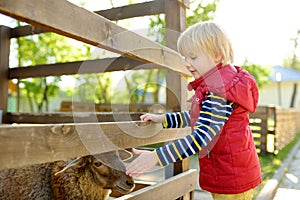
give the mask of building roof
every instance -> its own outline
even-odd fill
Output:
[[[273,66],[272,68],[272,72],[270,78],[271,81],[273,82],[277,82],[282,81],[280,82],[289,81],[300,81],[300,71],[296,70],[281,66]]]

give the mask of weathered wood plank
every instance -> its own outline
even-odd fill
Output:
[[[114,112],[107,112],[103,113],[95,112],[82,112],[78,113],[66,112],[61,112],[57,113],[7,113],[6,118],[7,116],[7,123],[10,124],[15,123],[20,124],[24,123],[37,124],[41,124],[72,123],[83,123],[104,122],[109,122],[132,121],[139,121],[141,113],[136,113]]]
[[[133,4],[125,6],[104,10],[98,11],[94,12],[108,19],[113,21],[118,20],[136,17],[138,17],[150,15],[155,15],[160,14],[164,12],[164,0],[154,0],[156,1],[152,1],[141,3]]]
[[[182,2],[171,0],[165,0],[165,8],[166,32],[166,46],[173,49],[177,49],[177,41],[180,34],[182,32],[186,29],[186,14],[184,5],[180,3]],[[167,71],[166,81],[167,85],[167,101],[166,108],[174,111],[187,110],[187,105],[186,101],[187,97],[187,89],[186,91],[187,80],[178,74],[177,74],[172,71]],[[174,162],[173,175],[176,175],[188,169],[189,169],[189,158],[175,163]],[[186,200],[190,200],[190,195],[184,193],[180,193],[183,195],[181,199]],[[174,84],[175,81],[178,84]]]
[[[61,104],[60,111],[65,112],[93,112],[91,113],[98,112],[113,112],[113,114],[117,114],[119,112],[128,112],[126,113],[135,112],[152,112],[156,113],[159,111],[154,108],[162,109],[161,108],[166,106],[162,104],[159,105],[155,104],[122,104],[118,103],[114,104],[108,103],[103,103],[98,104],[90,102],[64,101],[62,101]]]
[[[160,14],[164,12],[164,0],[154,0],[156,1],[151,1],[147,2],[128,5],[126,6],[118,7],[110,9],[98,11],[94,11],[95,13],[100,15],[112,21],[131,18],[136,17],[140,17],[148,15],[155,15]],[[29,25],[25,25],[27,26],[17,27],[12,29],[11,34],[11,38],[16,38],[29,35],[42,33],[47,32],[47,31],[34,26]]]
[[[2,121],[5,122],[6,120],[5,115],[7,111],[8,90],[9,85],[8,80],[7,74],[8,74],[9,59],[10,47],[10,40],[9,36],[10,34],[10,30],[9,28],[4,26],[0,26],[0,108],[3,112],[3,117]]]
[[[0,13],[4,14],[42,28],[92,45],[101,48],[138,60],[148,63],[153,63],[186,76],[190,74],[185,67],[185,63],[181,56],[177,52],[119,26],[105,18],[83,8],[77,6],[67,1],[28,0],[23,0],[22,3],[8,0],[0,0]]]
[[[190,0],[177,0],[178,2],[182,4],[182,6],[187,7],[185,8],[190,8]]]
[[[47,32],[49,32],[38,27],[29,25],[25,25],[25,26],[16,27],[11,29],[11,33],[10,37],[13,38],[17,38],[30,35],[43,33]]]
[[[124,196],[118,198],[115,200],[150,200],[154,199],[173,200],[189,192],[194,190],[197,186],[198,182],[198,174],[196,169],[191,169],[187,171],[175,176],[170,178],[163,182],[150,186],[144,188]]]
[[[53,161],[61,159],[67,159],[73,157],[105,152],[121,148],[129,148],[168,141],[183,137],[190,132],[190,128],[180,129],[162,129],[161,124],[148,123],[142,122],[113,122],[109,123],[94,123],[72,124],[58,124],[36,125],[18,125],[14,126],[8,125],[4,125],[0,126],[0,170],[8,168],[19,167],[27,165]]]
[[[177,50],[177,41],[180,34],[182,32],[186,29],[186,20],[185,16],[186,14],[185,9],[182,4],[178,1],[170,0],[165,0],[165,8],[166,32],[166,46],[172,49]],[[168,110],[178,111],[187,109],[186,98],[187,100],[187,89],[186,91],[187,80],[172,71],[167,71],[166,75],[167,91],[166,89],[167,100],[167,104],[166,106]],[[175,81],[178,84],[174,84]]]
[[[82,74],[97,73],[110,72],[124,70],[133,70],[148,69],[152,69],[159,68],[159,66],[151,64],[146,64],[143,62],[135,60],[130,58],[124,57],[119,57],[117,58],[108,58],[92,60],[80,61],[64,63],[49,64],[33,66],[14,68],[9,68],[9,78],[11,79],[15,78],[20,79],[37,77],[56,76],[67,75]]]

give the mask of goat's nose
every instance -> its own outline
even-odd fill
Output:
[[[134,186],[134,182],[132,181],[128,181],[127,179],[126,184],[127,186],[132,187]]]

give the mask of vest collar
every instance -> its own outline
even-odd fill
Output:
[[[203,86],[201,87],[205,88],[207,87],[207,83],[205,82],[212,74],[216,74],[214,73],[221,70],[220,69],[224,66],[222,66],[222,63],[221,63],[217,65],[200,77],[196,79],[195,80],[190,82],[188,85],[188,89],[189,91],[194,90],[196,90],[199,86]]]

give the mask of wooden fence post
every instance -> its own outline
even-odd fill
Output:
[[[276,137],[276,123],[277,125],[276,116],[276,107],[274,106],[268,106],[267,109],[267,124],[266,124],[268,132],[267,131],[266,141],[267,139],[266,145],[266,153],[271,153],[276,154],[277,150],[276,149],[276,142],[277,144]],[[272,148],[273,152],[268,151],[268,149],[267,147],[271,145],[268,144],[268,142],[272,142],[268,138],[268,135],[273,135],[273,141]],[[270,122],[271,118],[273,118],[274,122],[272,123]]]
[[[178,38],[182,32],[186,29],[186,12],[185,10],[189,3],[186,0],[186,3],[181,3],[180,1],[172,0],[165,0],[165,5],[166,35],[166,46],[175,50],[177,50],[177,42]],[[167,110],[178,111],[187,109],[187,102],[186,104],[187,96],[187,83],[186,79],[179,75],[171,71],[167,70],[166,74],[167,92],[166,90],[167,97],[166,106]],[[180,173],[189,169],[189,158],[174,163],[173,175],[176,175]],[[193,192],[184,195],[183,199],[189,200],[193,196]],[[186,66],[182,66],[183,68]]]
[[[3,118],[2,120],[4,124],[6,121],[7,106],[8,96],[8,75],[9,63],[10,43],[10,28],[5,26],[0,26],[0,87],[0,110],[3,110]]]
[[[186,28],[186,17],[185,6],[178,1],[174,0],[165,0],[165,9],[166,31],[165,35],[166,39],[166,46],[172,49],[177,50],[177,40],[181,32],[183,32]],[[186,108],[187,92],[186,88],[187,86],[186,80],[180,75],[169,70],[168,69],[166,73],[167,95],[166,93],[167,99],[166,104],[167,110],[178,111]],[[181,66],[184,68],[186,66]]]

